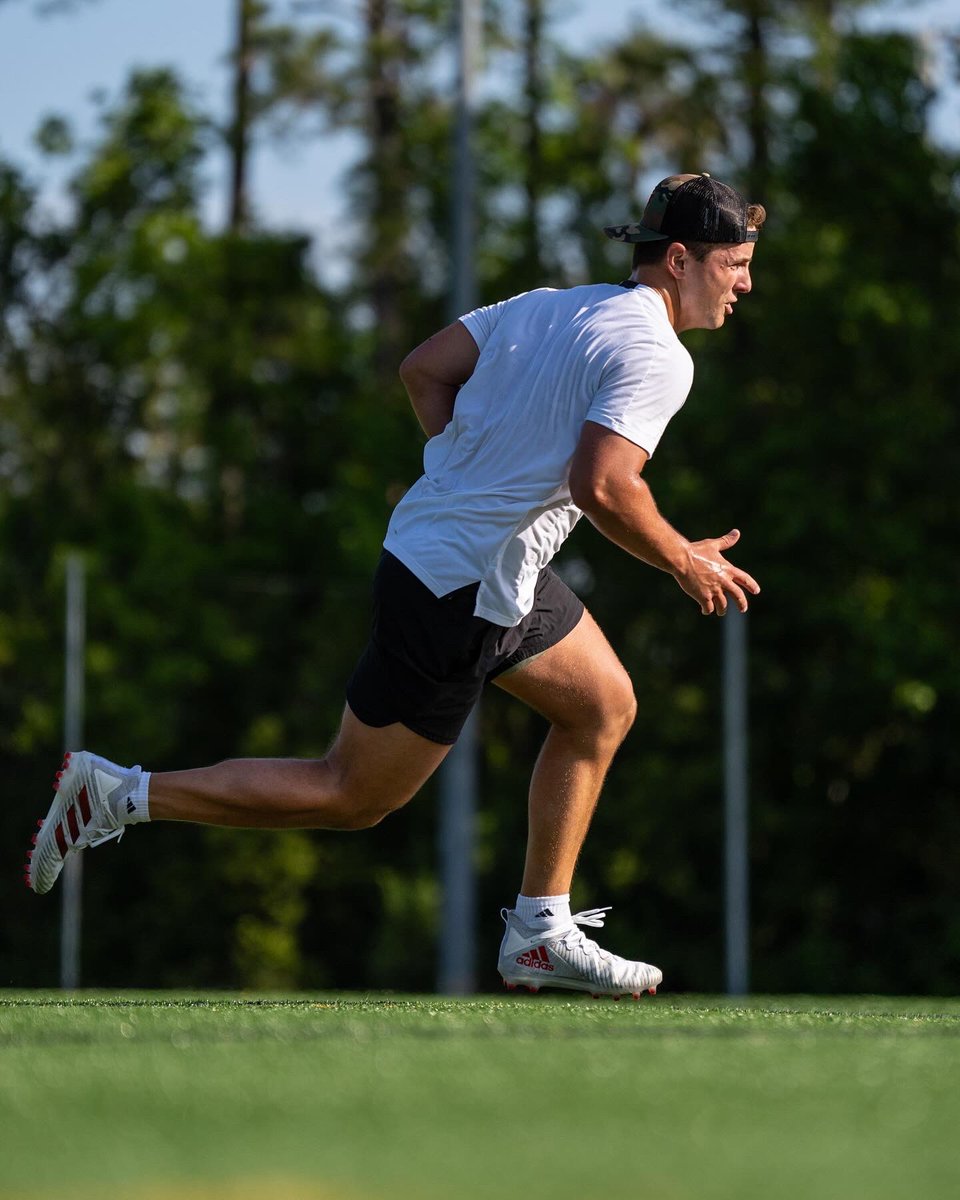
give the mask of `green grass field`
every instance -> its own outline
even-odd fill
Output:
[[[545,996],[463,1001],[372,996],[271,998],[225,996],[0,994],[0,1197],[150,1200],[361,1200],[365,1198],[589,1198],[651,1195],[663,1200],[860,1200],[953,1199],[960,1192],[960,1002],[877,999],[756,998],[748,1002],[665,996],[634,1003]]]

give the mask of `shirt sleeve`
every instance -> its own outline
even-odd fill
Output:
[[[679,354],[673,354],[657,340],[620,353],[602,371],[598,389],[593,398],[585,419],[608,428],[629,440],[652,456],[670,420],[682,406],[689,392],[693,377],[692,360],[681,346]]]
[[[500,320],[508,301],[502,301],[491,305],[478,308],[460,317],[460,321],[467,329],[481,352]]]

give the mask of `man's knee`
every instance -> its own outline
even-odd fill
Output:
[[[596,743],[598,747],[605,750],[616,749],[626,736],[633,724],[637,713],[637,704],[631,680],[625,669],[621,667],[607,675],[590,700],[577,711],[574,727],[578,733]]]
[[[351,771],[332,754],[324,762],[334,781],[333,793],[325,798],[322,815],[324,828],[346,831],[369,829],[378,824],[391,813],[408,802],[411,796],[395,787],[384,790],[371,786],[369,781],[357,779]]]
[[[605,696],[604,715],[604,724],[606,732],[619,745],[624,739],[634,723],[637,712],[637,702],[631,679],[623,668],[612,681]]]

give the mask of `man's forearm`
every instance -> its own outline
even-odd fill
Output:
[[[607,538],[639,559],[672,575],[683,591],[698,603],[704,615],[726,612],[729,596],[744,613],[747,609],[747,592],[758,594],[759,586],[752,577],[726,560],[722,553],[739,540],[739,531],[734,529],[721,537],[690,542],[661,516],[648,486],[637,475],[627,479],[622,478],[608,491],[601,486],[581,507],[591,521]]]
[[[584,508],[587,517],[604,536],[637,558],[676,577],[690,568],[690,542],[661,515],[648,485],[638,474],[634,479],[619,485],[614,492],[599,492]]]
[[[672,575],[683,591],[698,603],[704,615],[726,612],[729,596],[743,612],[747,610],[747,592],[758,594],[759,586],[751,576],[726,560],[723,553],[737,542],[741,534],[735,528],[718,538],[706,538],[691,543],[661,516],[650,490],[640,473],[648,458],[647,452],[614,432],[587,421],[571,463],[569,481],[571,498],[603,535],[635,557]]]

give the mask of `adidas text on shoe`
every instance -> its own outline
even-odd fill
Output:
[[[606,909],[587,910],[573,915],[569,926],[553,930],[536,930],[525,925],[511,909],[500,912],[507,925],[497,967],[509,991],[523,985],[533,992],[544,986],[587,992],[596,997],[608,995],[618,1000],[623,994],[638,999],[644,991],[654,994],[662,979],[662,972],[656,967],[646,963],[627,960],[604,950],[583,934],[580,925],[602,926]]]
[[[555,971],[555,965],[551,963],[549,956],[544,946],[540,945],[532,948],[517,956],[516,962],[524,967],[544,971]]]
[[[121,804],[135,787],[140,775],[140,767],[124,768],[87,751],[67,752],[53,785],[57,794],[45,819],[40,822],[33,850],[29,853],[24,882],[39,895],[48,892],[56,881],[68,856],[75,852],[122,836],[125,823],[118,814]]]

